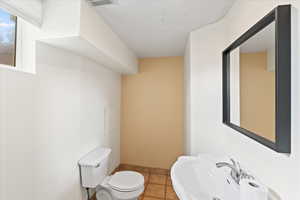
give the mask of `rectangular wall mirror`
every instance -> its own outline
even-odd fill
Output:
[[[223,123],[243,134],[278,152],[287,153],[291,152],[291,5],[284,5],[277,7],[268,14],[234,42],[223,52]]]

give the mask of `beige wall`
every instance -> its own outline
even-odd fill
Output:
[[[122,101],[121,146],[121,163],[152,167],[162,168],[166,169],[170,167],[177,157],[183,153],[183,57],[166,57],[164,58],[151,58],[141,59],[139,63],[139,73],[135,75],[124,75],[122,79]]]
[[[255,133],[272,141],[275,141],[275,72],[267,71],[267,52],[260,52],[258,53],[241,53],[240,60],[240,121],[241,127],[245,128]]]

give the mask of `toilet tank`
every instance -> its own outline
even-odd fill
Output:
[[[107,148],[103,148],[99,147],[90,152],[80,159],[78,163],[79,165],[80,170],[81,182],[82,186],[86,188],[94,188],[98,185],[102,183],[102,182],[108,174],[108,168],[109,156],[111,152],[111,149]]]

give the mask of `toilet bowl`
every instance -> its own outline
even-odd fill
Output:
[[[143,175],[137,172],[131,171],[121,171],[109,176],[108,173],[108,163],[109,157],[111,150],[107,148],[97,148],[80,159],[78,163],[80,168],[81,183],[84,188],[97,188],[97,192],[96,194],[97,200],[134,200],[138,198],[142,194],[144,190],[144,179]]]
[[[136,199],[143,193],[144,189],[144,176],[139,173],[131,171],[121,171],[123,172],[118,172],[112,175],[107,177],[100,186],[97,191],[97,200],[134,200]]]

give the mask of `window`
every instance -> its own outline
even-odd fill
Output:
[[[17,17],[8,13],[4,10],[0,8],[0,64],[12,66],[16,66],[16,43]]]

